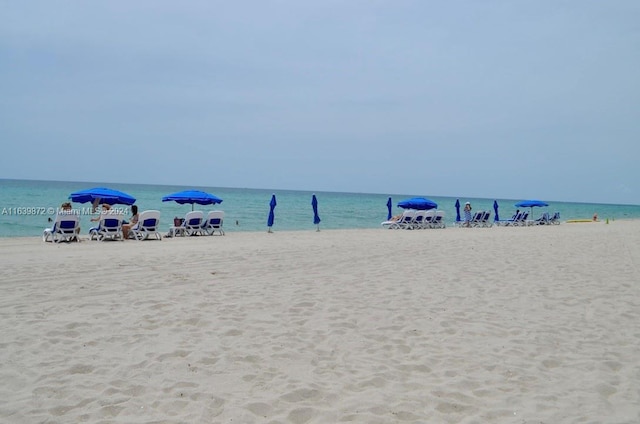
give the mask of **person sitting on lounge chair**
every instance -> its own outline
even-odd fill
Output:
[[[132,216],[129,222],[125,224],[124,222],[122,226],[123,233],[123,237],[126,241],[127,240],[129,236],[130,229],[138,223],[139,214],[138,213],[138,209],[137,205],[132,205],[131,208]]]
[[[104,204],[103,203],[102,208],[100,215],[97,216],[90,219],[90,221],[94,222],[98,222],[101,220],[102,216],[102,215],[109,214],[110,212],[111,206],[108,204]]]

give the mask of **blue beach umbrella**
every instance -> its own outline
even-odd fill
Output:
[[[317,199],[315,194],[313,194],[312,199],[311,205],[312,205],[314,216],[313,222],[317,227],[317,231],[321,231],[319,229],[319,224],[321,220],[318,214],[318,204]]]
[[[538,200],[525,200],[515,204],[516,207],[531,207],[529,208],[536,207],[544,207],[549,206],[548,204],[542,201]]]
[[[533,207],[545,207],[549,206],[548,204],[542,201],[538,200],[525,200],[515,204],[516,207],[526,207],[530,208],[530,214],[532,214]]]
[[[426,210],[437,208],[437,204],[431,200],[421,197],[415,197],[408,199],[404,200],[398,203],[398,207],[405,209],[409,209]]]
[[[460,210],[460,203],[458,198],[455,203],[456,213],[456,222],[460,222],[461,221]]]
[[[71,193],[69,198],[72,202],[81,203],[93,202],[112,205],[116,204],[133,205],[137,199],[128,194],[120,191],[102,187],[98,187]]]
[[[393,198],[389,197],[387,202],[387,206],[388,212],[387,221],[391,220],[392,216],[392,199]]]
[[[499,216],[498,212],[499,206],[497,202],[497,200],[494,200],[493,206],[495,214],[494,219],[495,222],[499,221]]]
[[[276,197],[273,193],[270,203],[270,209],[267,222],[268,228],[268,232],[270,233],[272,232],[271,227],[273,226],[275,217],[274,212],[274,210],[277,205]]]
[[[163,197],[162,200],[164,202],[170,201],[174,201],[180,204],[191,204],[193,209],[194,204],[204,205],[217,204],[221,203],[223,200],[214,195],[202,191],[194,190],[185,190],[168,195]]]

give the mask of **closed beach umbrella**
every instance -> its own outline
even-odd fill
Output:
[[[180,204],[192,204],[192,211],[195,204],[205,205],[216,204],[220,204],[223,200],[212,194],[201,191],[195,190],[185,190],[168,195],[163,197],[162,200],[164,202],[170,201],[174,201]]]
[[[387,202],[387,206],[388,212],[387,221],[391,220],[392,216],[392,199],[393,198],[389,197]]]
[[[404,200],[398,203],[398,207],[405,209],[427,210],[437,208],[437,204],[431,200],[421,197],[416,197]]]
[[[461,221],[460,210],[460,203],[458,198],[455,203],[456,213],[456,222],[460,222]]]
[[[72,202],[81,203],[85,203],[89,202],[99,204],[97,203],[113,205],[116,204],[133,205],[137,199],[128,194],[120,191],[102,187],[98,187],[71,193],[69,198]]]
[[[497,200],[494,200],[493,206],[495,214],[494,219],[495,222],[499,221],[499,216],[498,212],[499,206],[497,202]]]
[[[313,222],[317,227],[317,231],[319,231],[319,224],[321,220],[318,214],[318,204],[317,199],[315,194],[313,194],[311,203],[312,205],[314,216]]]
[[[275,208],[277,205],[276,197],[273,193],[270,203],[270,209],[267,222],[268,228],[268,232],[272,233],[271,227],[273,226],[275,217],[274,212]]]

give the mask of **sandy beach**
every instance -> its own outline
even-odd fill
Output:
[[[640,421],[640,220],[518,228],[449,228],[442,230],[331,230],[316,232],[230,233],[225,236],[166,239],[161,241],[84,242],[56,245],[33,238],[0,239],[1,286],[0,423],[636,423]]]

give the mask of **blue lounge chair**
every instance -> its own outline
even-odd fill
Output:
[[[223,226],[224,212],[219,210],[217,211],[210,211],[207,216],[203,224],[202,229],[203,234],[213,235],[217,232],[221,235],[226,235],[222,227]]]
[[[555,212],[553,216],[550,218],[549,219],[549,223],[553,225],[559,225],[560,223],[560,214],[559,212]]]
[[[156,210],[148,210],[140,213],[138,221],[130,230],[129,236],[138,240],[145,240],[152,236],[161,241],[162,237],[158,230],[160,219],[160,211]]]
[[[50,241],[57,243],[63,241],[79,241],[80,223],[80,219],[79,215],[70,213],[61,213],[57,215],[52,228],[48,228],[43,231],[43,235],[42,237],[45,242]]]
[[[98,227],[91,228],[89,232],[91,240],[97,240],[101,241],[112,240],[123,240],[122,224],[123,220],[123,215],[118,213],[103,213],[100,218]]]
[[[174,226],[170,227],[169,232],[167,236],[170,237],[190,235],[195,235],[202,234],[202,227],[204,220],[204,213],[201,211],[191,211],[186,214],[182,225],[178,226]]]

